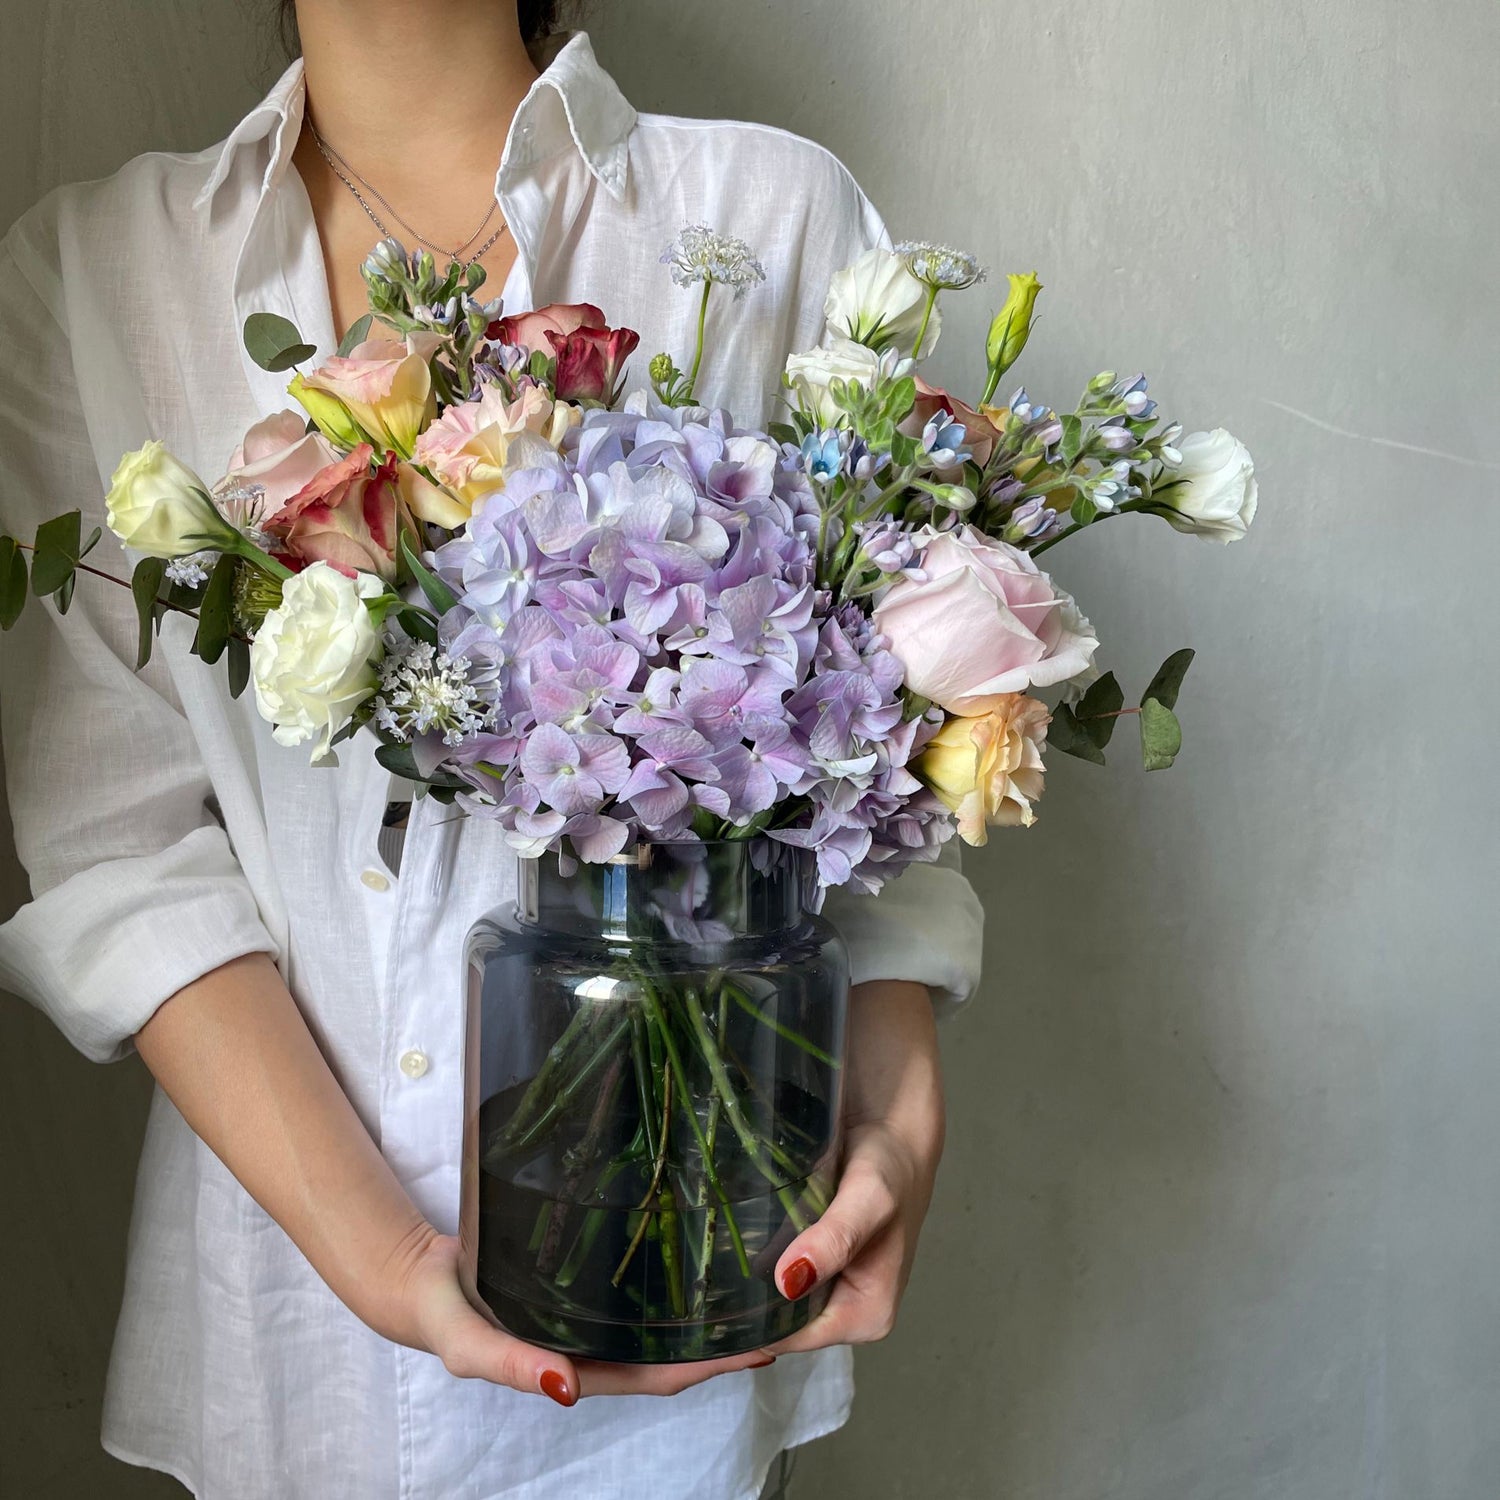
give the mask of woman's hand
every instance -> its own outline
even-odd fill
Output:
[[[425,1225],[401,1251],[393,1270],[399,1326],[391,1332],[399,1341],[435,1354],[453,1376],[482,1379],[528,1393],[542,1393],[564,1406],[573,1406],[580,1397],[599,1395],[673,1395],[718,1375],[770,1365],[775,1356],[759,1351],[731,1358],[664,1366],[624,1365],[573,1359],[523,1342],[502,1330],[495,1321],[468,1301],[460,1280],[460,1242]]]
[[[775,1281],[787,1297],[795,1300],[836,1275],[840,1276],[825,1309],[804,1328],[772,1348],[778,1353],[881,1340],[891,1332],[914,1258],[918,1235],[927,1211],[943,1145],[945,1116],[936,1033],[929,995],[922,985],[882,980],[858,986],[851,995],[843,1167],[835,1198],[821,1219],[792,1242],[778,1262]]]

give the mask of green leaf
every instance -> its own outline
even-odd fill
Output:
[[[152,651],[157,615],[156,602],[165,575],[166,563],[165,559],[146,557],[138,564],[132,576],[131,588],[137,612],[139,627],[136,671],[142,670],[149,661]]]
[[[1074,713],[1084,732],[1101,751],[1108,745],[1118,721],[1118,715],[1123,705],[1124,697],[1113,672],[1103,675],[1092,684],[1076,706]]]
[[[408,606],[396,611],[396,618],[404,631],[413,639],[435,646],[439,643],[437,624],[432,617],[424,611],[412,606]]]
[[[273,373],[285,371],[316,355],[316,347],[305,343],[295,325],[276,314],[261,312],[252,314],[246,319],[243,329],[243,338],[246,349],[253,361],[262,368]]]
[[[96,526],[82,546],[79,553],[80,560],[91,552],[102,537],[102,528]]]
[[[215,664],[222,655],[231,635],[233,591],[236,560],[231,554],[223,554],[212,571],[199,608],[199,623],[193,649],[205,663]]]
[[[796,429],[788,423],[771,423],[766,430],[768,434],[775,442],[799,445],[800,441]]]
[[[251,671],[251,656],[249,643],[240,636],[232,635],[227,642],[229,683],[232,698],[236,699],[242,695],[249,683]]]
[[[1063,431],[1060,452],[1065,463],[1071,465],[1077,458],[1082,448],[1083,425],[1081,418],[1074,413],[1061,418]]]
[[[458,600],[450,588],[427,568],[411,545],[409,537],[403,532],[401,539],[402,553],[414,577],[428,600],[439,613],[446,613],[456,607]]]
[[[75,510],[47,521],[37,530],[31,576],[33,593],[39,597],[57,593],[73,574],[80,556],[81,513]]]
[[[1080,492],[1076,497],[1070,509],[1070,519],[1079,526],[1086,526],[1092,523],[1098,514],[1097,508],[1088,496]]]
[[[1194,649],[1185,648],[1170,655],[1157,673],[1143,695],[1143,701],[1155,700],[1168,709],[1174,709],[1182,682],[1195,656]]]
[[[1105,764],[1105,757],[1102,749],[1094,740],[1088,731],[1079,721],[1073,709],[1067,705],[1060,705],[1054,712],[1048,731],[1047,742],[1048,747],[1099,765]]]
[[[25,555],[14,537],[0,535],[0,630],[8,631],[15,623],[24,608],[27,594],[28,576]]]
[[[53,596],[58,612],[65,615],[70,607],[74,593],[77,575],[73,571],[66,579]]]
[[[424,778],[417,767],[412,747],[408,744],[396,743],[382,743],[377,746],[375,754],[378,763],[393,774],[435,790],[466,790],[468,784],[441,772]]]
[[[1172,765],[1181,748],[1182,740],[1180,724],[1172,710],[1156,698],[1148,698],[1141,704],[1140,723],[1143,766],[1148,771],[1164,769]]]
[[[373,314],[367,312],[350,327],[337,347],[338,357],[348,357],[354,348],[367,339],[373,322]]]

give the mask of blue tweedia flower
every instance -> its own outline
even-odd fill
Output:
[[[805,470],[814,481],[820,483],[829,483],[839,476],[844,466],[845,453],[840,434],[836,430],[809,434],[803,441],[801,452]]]
[[[936,468],[942,469],[951,468],[968,460],[971,456],[971,450],[965,448],[966,428],[944,409],[939,409],[924,426],[921,442],[922,449]]]

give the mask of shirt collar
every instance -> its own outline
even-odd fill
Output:
[[[636,112],[598,62],[586,32],[573,33],[535,82],[517,111],[505,143],[497,176],[497,191],[513,173],[572,147],[612,197],[621,198],[625,192],[628,163],[628,138],[636,122]],[[301,127],[305,95],[302,59],[293,62],[267,95],[233,130],[220,148],[211,173],[194,200],[195,209],[207,207],[230,176],[241,154],[270,137],[271,149],[261,191],[272,188],[288,167]]]

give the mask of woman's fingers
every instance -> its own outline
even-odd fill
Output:
[[[881,1341],[892,1332],[906,1279],[909,1262],[909,1235],[899,1219],[874,1238],[841,1274],[823,1311],[798,1332],[770,1347],[775,1354],[801,1352],[841,1344],[860,1344]]]
[[[902,1166],[887,1142],[872,1130],[852,1139],[835,1197],[819,1221],[794,1239],[777,1263],[776,1282],[788,1300],[797,1300],[852,1265],[865,1248],[897,1219],[909,1169]]]
[[[627,1365],[578,1361],[583,1396],[643,1394],[658,1396],[670,1396],[718,1376],[743,1370],[763,1368],[773,1363],[775,1356],[763,1351],[715,1360],[672,1365]]]

